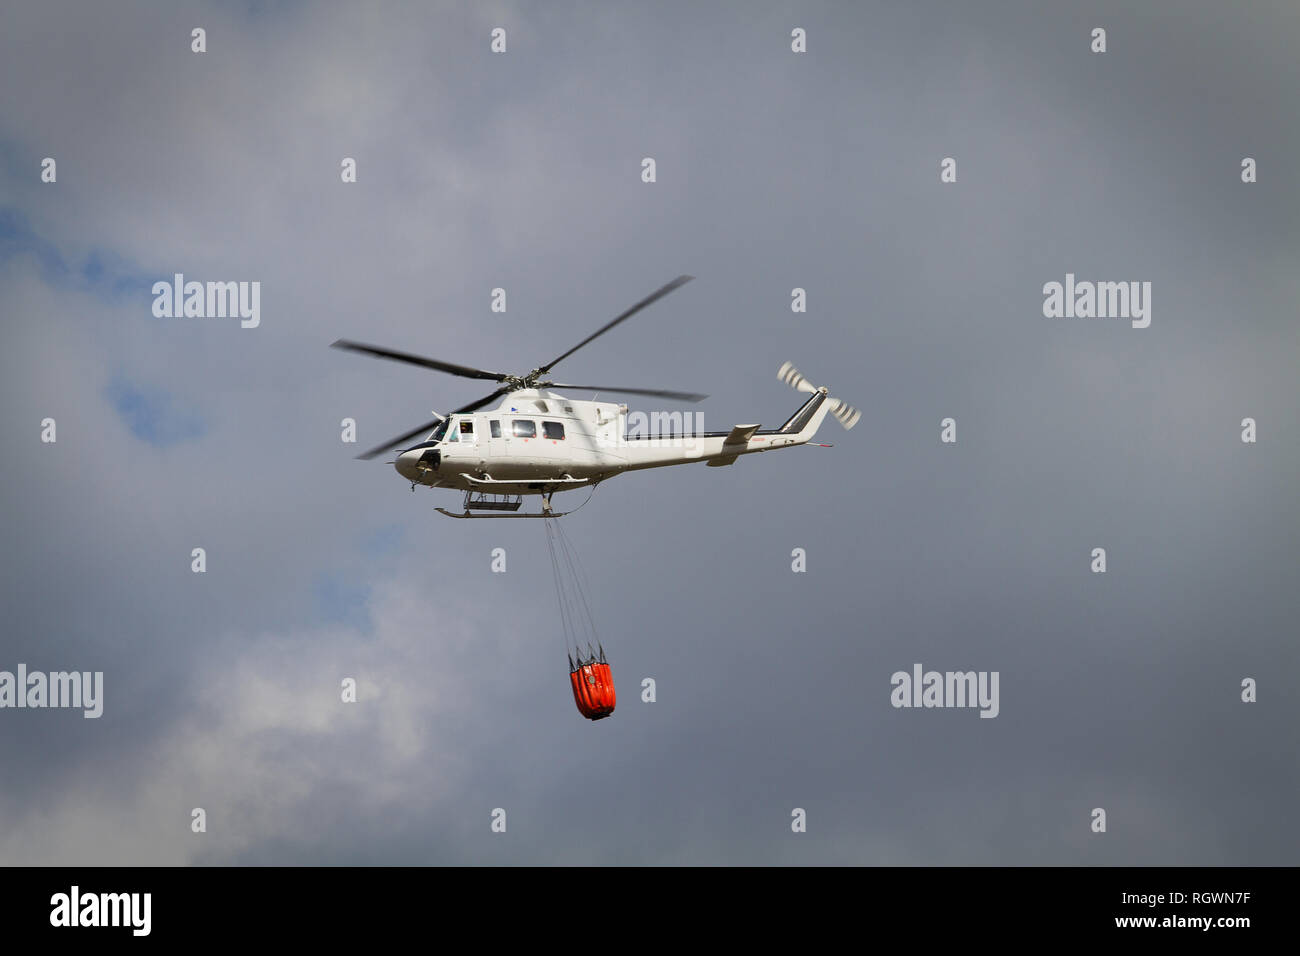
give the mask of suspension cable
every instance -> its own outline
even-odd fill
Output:
[[[577,551],[559,523],[557,517],[546,517],[544,522],[566,653],[568,656],[571,639],[573,647],[571,658],[575,663],[585,656],[580,643],[585,639],[588,645],[587,657],[595,655],[597,646],[602,647],[595,625],[589,598],[590,587],[585,570]]]
[[[573,630],[570,622],[569,605],[562,579],[560,563],[557,557],[554,531],[552,527],[552,518],[545,518],[544,523],[546,530],[548,550],[550,557],[561,622],[562,633],[566,654],[569,655],[569,637]]]
[[[578,637],[577,628],[586,623],[585,632],[590,648],[593,643],[599,643],[588,596],[590,588],[586,580],[586,575],[576,551],[562,527],[557,525],[556,529],[562,557],[565,561],[572,580],[576,597],[576,609],[582,613],[575,622],[575,641]]]

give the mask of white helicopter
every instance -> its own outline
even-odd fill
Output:
[[[340,339],[331,346],[466,377],[496,381],[501,386],[487,396],[411,430],[356,457],[367,460],[425,433],[427,439],[399,450],[393,465],[411,485],[464,491],[463,512],[458,514],[437,508],[444,515],[457,518],[553,518],[569,513],[552,511],[551,497],[555,492],[591,486],[623,472],[703,461],[710,466],[732,465],[739,456],[810,443],[829,411],[848,430],[858,422],[860,412],[807,381],[789,362],[782,365],[777,376],[798,391],[812,394],[781,427],[763,430],[758,424],[738,424],[728,431],[646,435],[627,435],[628,409],[626,404],[570,399],[554,390],[623,393],[698,402],[708,396],[677,391],[563,384],[544,379],[555,365],[626,319],[694,278],[684,274],[651,294],[557,358],[520,377],[493,372]],[[524,495],[541,495],[542,511],[519,514]],[[500,396],[502,400],[493,410],[480,411]]]

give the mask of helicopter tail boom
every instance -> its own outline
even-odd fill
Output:
[[[703,461],[713,468],[732,464],[742,455],[805,444],[813,438],[827,415],[833,412],[835,400],[829,397],[825,388],[811,388],[812,394],[780,428],[763,430],[756,424],[739,424],[726,432],[709,432],[701,434],[626,439],[620,446],[620,454],[625,457],[626,464],[622,470],[634,470]]]

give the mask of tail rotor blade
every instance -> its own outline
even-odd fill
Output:
[[[831,412],[846,430],[851,430],[861,417],[861,411],[838,399],[831,398]]]
[[[817,390],[810,382],[794,367],[792,363],[787,361],[778,370],[778,379],[801,393],[811,393]]]
[[[792,362],[784,362],[778,371],[778,379],[798,391],[804,393],[815,393],[818,389],[793,366]],[[829,397],[829,410],[846,430],[853,428],[862,416],[860,410],[834,397]]]

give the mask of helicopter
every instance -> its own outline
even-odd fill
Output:
[[[595,486],[608,478],[631,471],[700,462],[713,467],[732,465],[742,455],[809,444],[829,412],[848,430],[857,423],[861,411],[829,395],[827,387],[814,386],[787,361],[778,371],[778,379],[810,397],[778,428],[761,429],[759,424],[737,424],[728,431],[686,431],[651,435],[629,434],[627,404],[568,398],[561,391],[628,394],[698,403],[708,396],[671,390],[564,384],[548,379],[552,369],[561,361],[694,278],[684,274],[650,294],[560,356],[522,375],[503,374],[340,338],[331,345],[335,348],[498,384],[493,392],[445,415],[434,412],[435,418],[355,457],[368,461],[396,447],[398,455],[390,462],[411,487],[445,488],[465,493],[460,514],[437,507],[436,511],[453,518],[555,518],[570,513],[552,510],[553,493]],[[541,496],[540,512],[519,512],[525,495]],[[422,435],[425,439],[400,449],[396,446]]]

